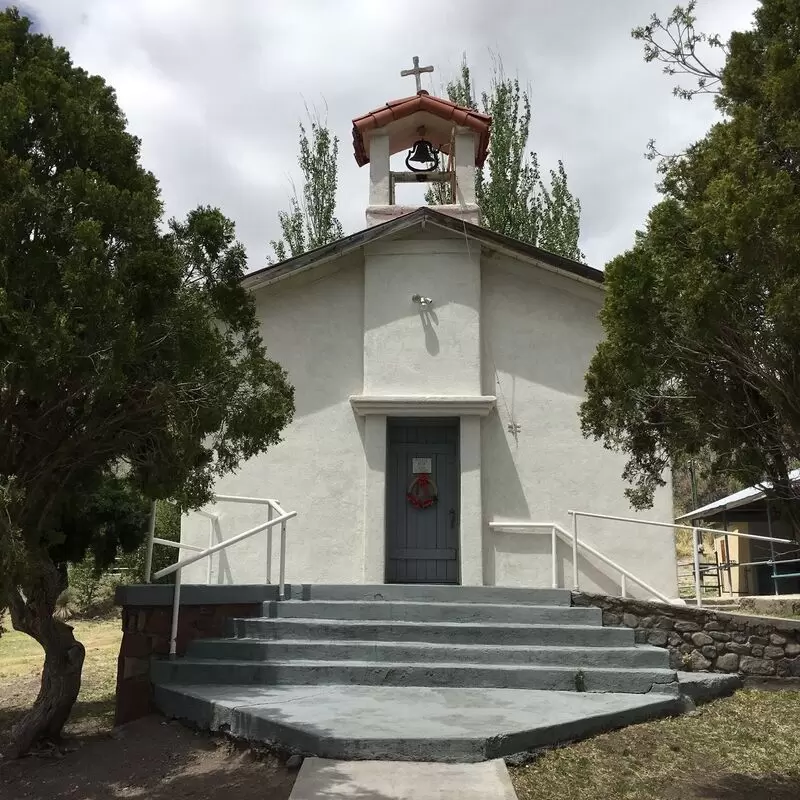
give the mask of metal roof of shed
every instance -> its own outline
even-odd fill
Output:
[[[686,513],[676,518],[675,522],[701,518],[708,519],[724,512],[766,498],[765,488],[771,486],[770,482],[763,483],[741,490],[692,511]],[[800,469],[790,471],[789,475],[792,482],[800,481]]]

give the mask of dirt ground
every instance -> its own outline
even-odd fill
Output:
[[[65,755],[41,754],[16,761],[0,760],[0,797],[4,800],[105,800],[121,798],[146,798],[150,800],[218,800],[227,796],[239,800],[284,800],[289,796],[297,771],[288,769],[274,756],[259,757],[248,751],[238,749],[225,741],[194,732],[174,722],[168,723],[158,716],[150,716],[112,731],[87,732],[69,741]]]
[[[156,715],[113,729],[115,674],[121,632],[119,619],[74,621],[76,637],[87,646],[81,693],[65,730],[66,746],[63,753],[44,752],[16,761],[0,757],[0,800],[115,800],[127,797],[145,800],[218,800],[227,796],[236,800],[285,800],[289,795],[297,771],[287,769],[281,760],[271,755],[262,756],[237,748],[225,739],[194,732],[176,723],[169,723]],[[6,748],[11,727],[37,695],[43,652],[31,638],[9,629],[0,639],[0,755]]]

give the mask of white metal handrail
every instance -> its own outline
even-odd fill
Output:
[[[152,578],[157,579],[175,573],[173,600],[170,646],[170,657],[176,656],[181,587],[181,577],[183,568],[204,558],[209,558],[207,582],[211,582],[211,563],[210,556],[252,536],[263,531],[267,531],[266,575],[266,583],[271,585],[272,539],[272,529],[280,524],[280,545],[278,599],[285,599],[286,522],[297,515],[297,512],[286,512],[275,499],[233,496],[229,495],[213,495],[213,501],[264,505],[268,507],[268,520],[240,534],[213,544],[214,537],[218,532],[219,516],[213,513],[198,508],[195,512],[207,518],[210,524],[209,545],[205,548],[184,543],[171,542],[154,536],[155,504],[151,513],[147,544],[145,567],[145,580],[148,584],[151,580],[152,552],[154,544],[158,544],[193,551],[193,554],[155,573]]]
[[[558,536],[570,544],[572,548],[573,576],[573,591],[579,591],[579,579],[577,565],[578,550],[583,550],[609,566],[620,574],[621,592],[622,597],[627,597],[627,580],[631,581],[663,602],[670,603],[675,602],[651,586],[630,571],[615,562],[607,556],[582,540],[578,540],[575,527],[572,534],[556,522],[506,521],[493,521],[489,523],[490,529],[498,530],[535,529],[549,529],[551,534],[551,580],[552,588],[560,588],[560,582],[558,576],[556,549]]]
[[[784,543],[794,543],[794,540],[773,537],[741,533],[737,531],[723,531],[716,529],[692,526],[693,555],[694,563],[695,593],[695,600],[698,607],[702,605],[702,591],[700,575],[700,534],[707,532],[715,535],[736,536],[742,538]],[[568,510],[573,519],[573,531],[576,542],[577,540],[578,517],[592,518],[674,529],[685,529],[691,527],[684,524],[669,523],[588,512]]]

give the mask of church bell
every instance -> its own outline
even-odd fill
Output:
[[[414,143],[407,156],[405,162],[408,169],[414,172],[430,172],[439,168],[439,152],[434,148],[430,142],[424,139],[419,139]],[[412,164],[420,164],[424,166],[415,166]]]

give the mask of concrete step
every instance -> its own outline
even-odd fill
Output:
[[[572,593],[566,589],[539,589],[504,587],[479,587],[418,584],[338,585],[292,584],[290,594],[291,600],[344,601],[397,601],[516,604],[570,606]]]
[[[479,689],[372,686],[209,686],[157,685],[154,692],[155,705],[168,716],[190,721],[194,727],[224,731],[246,740],[279,744],[291,752],[355,760],[392,759],[425,762],[474,762],[561,744],[617,727],[681,711],[684,705],[677,695],[658,692],[626,694]],[[339,784],[329,797],[355,797]],[[440,797],[455,797],[446,791]]]
[[[290,601],[264,603],[264,615],[268,617],[340,620],[389,620],[421,622],[492,622],[532,624],[601,625],[602,617],[600,608],[540,605],[485,603],[465,603],[418,601]]]
[[[570,646],[635,646],[633,630],[625,627],[602,627],[598,625],[516,624],[501,622],[419,622],[379,620],[345,620],[286,618],[235,618],[227,621],[227,635],[237,638],[354,641],[435,642],[453,644]]]
[[[176,684],[299,685],[314,686],[323,685],[406,686],[528,689],[545,690],[642,693],[676,683],[676,672],[668,669],[648,668],[617,669],[508,665],[481,665],[458,663],[424,663],[400,662],[389,664],[372,661],[333,661],[299,660],[266,662],[184,658],[179,660],[154,661],[151,667],[151,677],[155,684]]]
[[[441,643],[314,640],[204,639],[191,642],[186,655],[190,658],[250,661],[299,660],[402,662],[432,663],[445,662],[480,664],[507,664],[568,666],[575,667],[668,668],[669,654],[665,649],[643,645],[632,647],[594,647],[471,645],[457,645]]]

